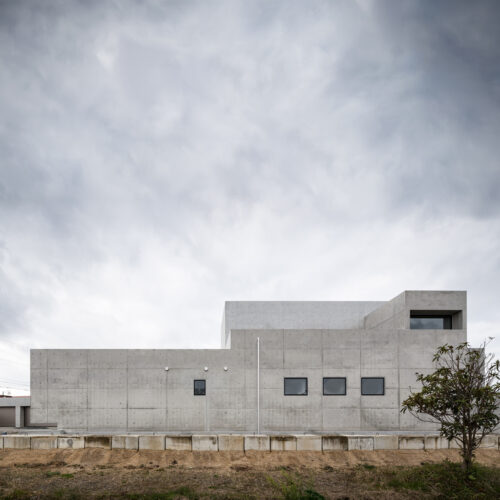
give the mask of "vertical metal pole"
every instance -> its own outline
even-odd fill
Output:
[[[260,337],[257,337],[257,434],[260,434]]]

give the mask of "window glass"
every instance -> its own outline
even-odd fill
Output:
[[[332,377],[328,378],[323,378],[323,395],[346,395],[346,378],[342,377]]]
[[[438,330],[445,329],[452,329],[451,315],[436,316],[423,316],[413,315],[410,319],[410,329],[434,329]]]
[[[206,395],[206,381],[204,380],[194,380],[194,395]]]
[[[361,378],[361,391],[362,395],[384,395],[384,378],[380,377],[376,377],[372,378]]]
[[[308,395],[308,389],[307,378],[284,378],[284,395]]]

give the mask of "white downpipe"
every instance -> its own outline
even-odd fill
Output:
[[[257,337],[257,434],[260,434],[260,337]]]

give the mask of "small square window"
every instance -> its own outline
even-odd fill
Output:
[[[329,377],[327,378],[323,378],[323,395],[346,395],[346,377]]]
[[[301,378],[296,377],[292,378],[284,378],[284,395],[287,396],[293,395],[308,396],[308,382],[307,378]]]
[[[206,394],[206,380],[194,380],[194,395],[201,396],[205,396]]]
[[[382,377],[373,377],[369,378],[368,377],[364,378],[361,378],[361,395],[385,395],[385,379]]]

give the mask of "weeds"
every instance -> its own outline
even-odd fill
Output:
[[[182,486],[177,489],[162,493],[133,494],[128,494],[124,497],[131,500],[173,500],[181,498],[186,498],[190,500],[194,500],[198,498],[198,495],[190,488],[186,486]]]
[[[58,471],[47,471],[45,474],[46,477],[52,477],[60,475],[60,472]]]
[[[475,464],[468,476],[464,472],[460,463],[445,461],[437,464],[425,463],[415,467],[393,468],[386,470],[370,471],[371,480],[376,482],[377,489],[392,489],[400,491],[409,490],[427,493],[438,498],[457,499],[464,500],[471,499],[500,499],[500,469]]]
[[[299,475],[283,471],[279,480],[274,479],[268,476],[268,480],[272,487],[279,492],[284,500],[324,500],[324,497],[313,489],[312,482],[306,480]]]

